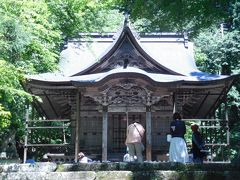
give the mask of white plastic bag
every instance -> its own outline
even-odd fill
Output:
[[[172,137],[172,135],[171,134],[167,134],[167,142],[170,142]]]

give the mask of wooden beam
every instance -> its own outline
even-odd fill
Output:
[[[226,120],[220,119],[181,119],[184,121],[201,121],[205,122],[210,121],[223,122],[227,121]]]
[[[108,107],[106,106],[103,107],[102,118],[103,118],[102,123],[102,162],[107,161],[107,144],[108,138],[107,140],[108,128]]]
[[[68,126],[35,126],[31,127],[27,127],[27,129],[61,129],[68,128]]]
[[[108,112],[117,112],[117,113],[121,112],[125,113],[126,111],[126,107],[114,106],[109,107],[111,106],[108,107]],[[146,107],[144,106],[135,106],[133,107],[128,107],[127,110],[129,112],[146,112]]]
[[[226,121],[227,135],[227,142],[228,146],[230,143],[230,139],[229,124],[229,118],[228,114],[227,99],[227,95],[225,98],[225,117]]]
[[[219,101],[221,100],[222,96],[226,96],[226,95],[228,91],[227,86],[225,89],[224,87],[216,101],[215,102],[209,109],[209,111],[205,114],[207,115],[214,111],[215,108],[216,110],[216,107]]]
[[[41,120],[33,120],[29,121],[29,123],[40,122],[69,122],[73,120],[68,119],[45,119],[47,120],[43,119]]]
[[[206,100],[210,93],[209,91],[205,96],[201,103],[200,104],[198,108],[197,107],[194,113],[194,117],[196,117],[198,112],[199,112]]]
[[[224,143],[206,143],[205,146],[228,146],[230,144]]]
[[[224,127],[219,125],[213,126],[215,125],[205,126],[201,126],[200,124],[199,128],[204,128],[217,129],[223,128]],[[215,121],[209,121],[210,123]]]
[[[80,109],[81,93],[78,91],[77,90],[76,101],[77,107],[76,114],[77,112],[76,116],[76,120],[75,125],[76,123],[75,130],[75,161],[76,163],[78,159],[79,147],[79,129],[80,113]]]
[[[59,117],[59,116],[51,101],[46,93],[44,92],[46,98],[50,106],[57,117]]]
[[[151,134],[152,134],[151,130],[152,130],[151,126],[152,122],[150,121],[152,121],[151,116],[151,107],[149,106],[147,107],[146,116],[146,157],[147,161],[151,161],[152,159],[152,141]]]
[[[223,95],[222,92],[218,93],[212,93],[208,91],[208,92],[205,93],[201,92],[202,93],[196,92],[177,92],[177,94],[182,95],[204,95],[202,96],[209,95],[219,95],[217,96],[222,95]]]
[[[63,93],[65,94],[61,93],[47,93],[49,97],[50,96],[61,96],[65,95],[72,96],[75,94],[71,91],[67,92]],[[46,94],[42,93],[34,93],[35,96],[43,96]],[[43,91],[46,92],[46,91],[47,90]],[[58,92],[57,90],[56,92]]]
[[[33,95],[33,101],[34,99],[33,103],[35,107],[38,111],[39,113],[39,109],[41,109],[41,113],[42,117],[44,116],[48,119],[49,118],[47,114],[44,110],[40,104],[40,103]],[[30,90],[32,89],[28,89],[28,90],[30,93],[31,94],[35,94]]]
[[[62,86],[57,85],[53,86],[55,85],[43,85],[45,84],[40,85],[39,83],[37,84],[30,83],[29,82],[28,87],[32,89],[35,88],[35,89],[50,90],[69,90],[76,89],[76,87],[71,85],[67,86],[68,85],[60,85]]]
[[[67,146],[72,145],[67,143],[65,144],[28,144],[25,146],[30,147],[54,147]]]

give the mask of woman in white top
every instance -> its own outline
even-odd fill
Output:
[[[186,143],[184,139],[184,136],[186,132],[186,127],[184,121],[180,120],[182,119],[180,114],[177,112],[173,114],[173,120],[170,125],[170,132],[172,136],[170,143],[169,154],[169,161],[172,162],[179,162],[184,163],[189,162],[189,158]]]

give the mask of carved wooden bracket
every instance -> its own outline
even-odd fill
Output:
[[[134,82],[133,82],[123,81],[125,82],[121,82],[102,91],[100,96],[93,96],[93,99],[100,104],[104,106],[114,105],[131,106],[141,105],[150,106],[159,102],[162,97],[165,97],[163,96],[152,96],[153,92],[145,88],[138,85]]]

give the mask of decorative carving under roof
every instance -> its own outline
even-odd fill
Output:
[[[118,53],[113,57],[109,60],[109,63],[108,68],[111,69],[117,68],[120,67],[126,68],[129,67],[136,67],[140,69],[145,69],[147,68],[147,64],[146,64],[145,60],[140,57],[132,50],[131,52],[124,52]]]
[[[145,88],[140,86],[133,82],[129,81],[123,81],[113,86],[108,88],[101,92],[102,96],[95,96],[93,97],[95,101],[104,106],[114,105],[125,106],[137,106],[135,105],[144,106],[150,106],[157,103],[163,96],[152,96],[153,92]]]

